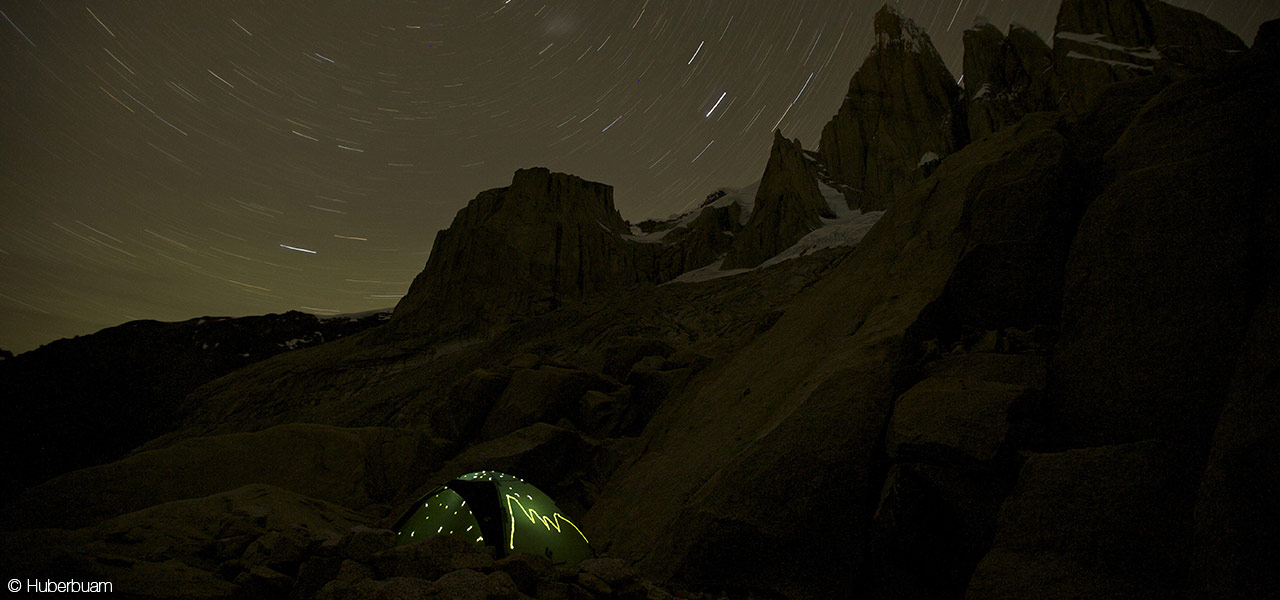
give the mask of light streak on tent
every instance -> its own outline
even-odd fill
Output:
[[[495,548],[498,558],[520,552],[544,555],[556,564],[574,564],[595,554],[584,534],[545,493],[520,478],[494,471],[479,471],[463,475],[430,491],[407,510],[395,524],[398,544],[412,543],[433,535],[452,535],[462,537],[479,549],[488,546]]]

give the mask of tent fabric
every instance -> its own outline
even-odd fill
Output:
[[[434,535],[453,535],[463,537],[479,548],[494,547],[499,557],[521,552],[544,555],[555,564],[574,564],[595,554],[583,532],[555,504],[550,497],[534,486],[517,477],[495,471],[480,471],[465,474],[434,489],[413,505],[395,524],[398,544],[406,544]]]

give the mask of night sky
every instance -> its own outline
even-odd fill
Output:
[[[760,178],[775,126],[812,149],[872,44],[872,16],[883,0],[737,1],[652,0],[552,2],[536,0],[311,1],[148,1],[0,0],[3,138],[0,160],[0,347],[15,352],[134,319],[180,320],[203,315],[248,315],[297,309],[326,315],[392,307],[424,265],[436,232],[481,190],[508,185],[515,169],[540,165],[614,186],[617,206],[631,222],[682,212],[719,186],[741,186]],[[961,32],[980,14],[1002,29],[1014,20],[1049,37],[1058,0],[906,0],[895,5],[925,29],[958,78],[962,59]],[[1204,12],[1251,43],[1259,23],[1280,16],[1276,0],[1174,0],[1171,4]]]

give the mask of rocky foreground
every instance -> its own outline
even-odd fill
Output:
[[[1052,41],[1015,26],[1006,33],[982,22],[966,32],[963,89],[911,19],[886,7],[875,16],[877,41],[814,152],[778,134],[759,185],[716,193],[687,216],[632,226],[615,211],[609,186],[541,169],[520,170],[508,186],[480,193],[438,237],[426,266],[386,324],[240,365],[167,396],[160,424],[113,398],[147,435],[108,456],[41,481],[19,482],[0,516],[0,547],[15,576],[110,581],[128,597],[420,598],[1253,598],[1279,590],[1272,511],[1280,440],[1280,185],[1280,22],[1264,23],[1251,47],[1201,15],[1151,0],[1064,0]],[[444,537],[397,547],[388,528],[410,503],[440,482],[482,468],[517,474],[547,492],[581,527],[604,558],[559,567],[528,555],[497,559]],[[5,386],[19,430],[39,408]],[[54,439],[42,451],[60,454],[74,442]]]

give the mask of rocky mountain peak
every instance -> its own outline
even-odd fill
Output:
[[[648,247],[622,239],[629,228],[614,206],[611,186],[540,168],[517,170],[510,186],[482,192],[456,215],[450,227],[438,233],[426,266],[396,308],[391,325],[393,330],[455,332],[552,310],[571,298],[648,278],[636,265],[653,261],[638,259]]]
[[[1273,55],[1280,55],[1280,19],[1265,22],[1259,28],[1252,48],[1257,52]]]
[[[613,232],[626,232],[627,225],[613,205],[613,186],[584,180],[574,175],[555,173],[545,168],[518,169],[513,176],[511,186],[483,192],[456,215],[451,227],[464,226],[481,226],[491,229],[529,230],[538,228],[548,222],[596,222]]]
[[[982,21],[963,33],[964,55],[963,66],[970,138],[978,139],[1014,123],[1027,113],[1054,109],[1055,100],[1052,55],[1049,47],[1037,34],[1025,28],[1011,25],[1007,36],[992,24]]]
[[[928,35],[911,20],[886,3],[877,12],[874,18],[874,31],[876,38],[876,44],[873,48],[872,52],[899,51],[938,55]]]
[[[1110,83],[1152,75],[1159,69],[1177,74],[1208,71],[1223,66],[1230,55],[1248,48],[1240,39],[1221,25],[1200,14],[1154,0],[1064,0],[1058,14],[1054,32],[1053,56],[1064,93],[1062,99],[1064,106],[1077,111],[1085,110]]]
[[[799,140],[788,140],[776,129],[770,156],[755,198],[754,209],[748,222],[738,234],[722,265],[724,269],[751,268],[781,252],[821,225],[821,218],[835,216],[818,187],[816,167],[804,153]]]
[[[833,119],[823,129],[819,148],[830,177],[859,191],[856,208],[866,211],[886,209],[895,197],[926,176],[933,160],[924,160],[928,155],[939,160],[966,144],[968,137],[960,89],[925,33],[910,20],[886,5],[875,16],[876,45],[852,79],[849,92]]]

